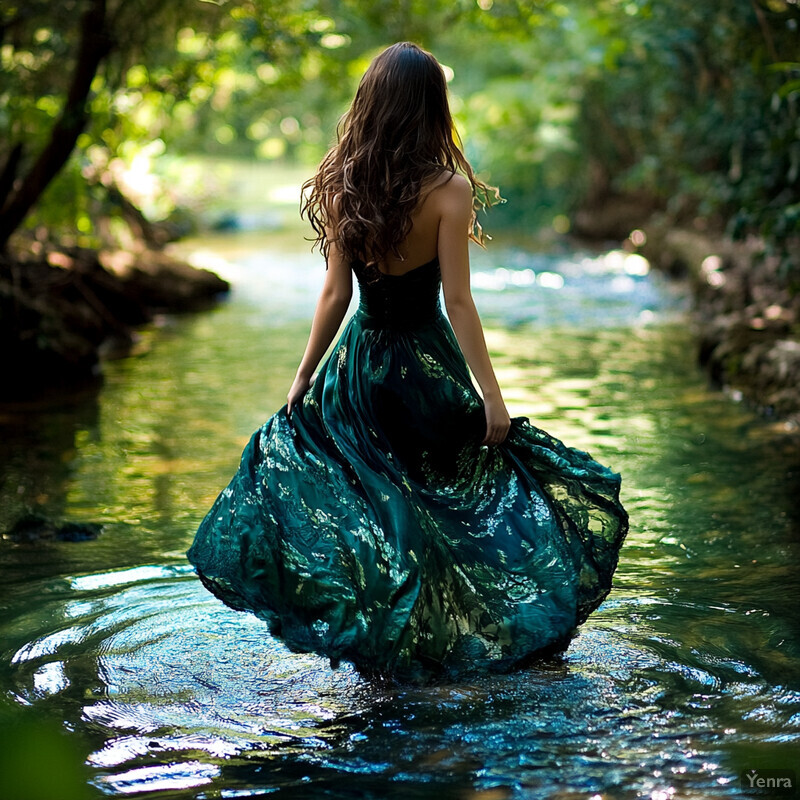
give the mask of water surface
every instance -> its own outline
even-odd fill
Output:
[[[800,746],[800,642],[797,625],[800,459],[796,440],[706,386],[690,355],[693,347],[681,293],[620,254],[600,257],[577,252],[539,255],[499,244],[475,256],[474,292],[509,409],[623,473],[623,499],[633,522],[611,593],[562,655],[511,675],[425,689],[367,682],[346,664],[332,671],[326,659],[290,653],[257,618],[227,608],[204,590],[184,557],[198,523],[228,480],[252,431],[282,404],[302,352],[323,270],[318,257],[266,241],[255,246],[205,245],[205,260],[227,253],[236,289],[228,302],[208,314],[163,318],[143,334],[139,355],[109,364],[99,399],[75,399],[39,413],[5,410],[1,418],[0,527],[5,528],[26,506],[63,519],[102,522],[100,538],[85,542],[0,543],[2,656],[0,682],[5,702],[40,709],[82,742],[94,790],[113,796],[204,798],[264,796],[386,798],[730,798],[751,796],[740,787],[740,773],[751,768],[796,768]]]

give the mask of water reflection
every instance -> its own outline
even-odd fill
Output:
[[[534,256],[508,249],[494,261],[476,260],[476,299],[487,323],[487,338],[512,410],[621,471],[633,524],[610,597],[582,628],[566,653],[519,673],[447,686],[416,688],[366,682],[346,664],[332,671],[326,659],[291,653],[254,617],[229,610],[202,588],[183,556],[201,517],[229,476],[250,433],[282,403],[302,349],[321,272],[317,263],[270,251],[236,259],[241,282],[230,303],[203,316],[163,320],[146,355],[111,364],[99,405],[16,420],[2,442],[7,478],[0,489],[0,514],[9,516],[21,503],[18,485],[56,515],[105,522],[104,534],[90,542],[2,543],[2,655],[0,681],[7,699],[47,709],[85,741],[94,784],[106,794],[236,798],[283,793],[286,797],[588,797],[743,798],[738,773],[753,766],[791,767],[800,742],[800,647],[796,626],[800,455],[771,426],[706,389],[685,355],[692,342],[680,315],[681,299],[636,265],[621,260]]]
[[[469,796],[467,790],[500,786],[510,790],[550,791],[554,777],[571,792],[606,792],[620,786],[644,796],[670,788],[684,797],[724,797],[733,773],[725,758],[730,744],[796,743],[800,736],[799,693],[767,680],[745,657],[748,651],[723,626],[747,624],[734,610],[621,591],[586,624],[565,654],[520,673],[459,684],[424,688],[369,684],[346,665],[331,671],[326,659],[293,653],[267,635],[260,621],[211,601],[187,566],[145,567],[47,584],[48,601],[16,617],[16,639],[40,631],[14,652],[9,682],[19,702],[33,703],[60,697],[59,712],[90,730],[104,732],[102,744],[88,756],[98,787],[121,793],[172,791],[214,783],[248,796],[283,787],[300,797],[358,785],[364,793],[397,783],[412,797]],[[721,647],[693,629],[695,623],[717,631]]]

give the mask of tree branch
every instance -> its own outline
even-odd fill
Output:
[[[773,36],[768,23],[762,9],[755,0],[750,0],[752,6],[758,22],[770,56],[774,62],[780,61],[774,42]]]
[[[0,213],[5,208],[8,203],[24,148],[22,143],[18,142],[14,146],[9,154],[0,176]]]
[[[106,24],[106,0],[91,0],[82,18],[80,28],[80,43],[72,80],[62,112],[52,129],[49,141],[23,180],[19,188],[7,201],[0,216],[0,252],[4,249],[10,236],[22,222],[48,185],[63,167],[73,150],[78,137],[86,125],[88,114],[86,106],[92,83],[100,64],[112,49],[112,42]]]

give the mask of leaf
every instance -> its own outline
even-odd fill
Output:
[[[767,65],[766,69],[771,72],[787,71],[796,70],[800,70],[800,62],[775,62]]]
[[[784,99],[795,92],[800,91],[800,79],[796,79],[785,82],[777,91],[777,93],[780,98]]]

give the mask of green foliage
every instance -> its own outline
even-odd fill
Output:
[[[192,0],[108,0],[115,47],[94,80],[90,123],[72,159],[27,222],[66,234],[71,230],[87,242],[98,235],[97,218],[117,213],[100,189],[109,175],[120,181],[148,174],[150,162],[164,152],[314,164],[329,146],[338,121],[372,55],[395,40],[412,39],[434,51],[451,72],[450,88],[454,112],[470,156],[483,179],[498,184],[510,203],[489,221],[541,224],[620,194],[642,197],[683,225],[701,216],[710,225],[738,237],[757,232],[773,250],[787,254],[800,220],[800,65],[795,61],[800,8],[794,0],[724,0],[710,5],[687,0],[450,0],[277,0],[231,0],[215,3]],[[62,106],[75,56],[75,23],[88,0],[28,0],[3,5],[0,38],[0,168],[16,142],[23,142],[27,160],[42,148]],[[155,185],[140,191],[143,179],[124,188],[155,219],[175,211],[168,187]]]
[[[36,212],[28,217],[27,226],[44,226],[59,234],[70,234],[82,244],[94,244],[94,228],[97,194],[90,185],[96,182],[98,165],[87,155],[89,145],[106,149],[105,162],[113,158],[124,143],[152,136],[153,131],[146,116],[156,106],[161,114],[150,118],[166,124],[163,98],[147,97],[138,105],[136,96],[128,96],[127,76],[173,62],[175,34],[187,20],[212,28],[225,18],[225,12],[216,4],[184,0],[69,0],[55,4],[42,0],[13,1],[0,7],[0,172],[5,168],[16,149],[23,154],[15,170],[16,186],[24,182],[40,155],[55,138],[58,118],[71,112],[67,100],[79,63],[79,49],[84,11],[93,6],[103,8],[103,28],[95,32],[101,40],[112,43],[93,77],[89,127],[79,140],[77,152],[37,204]],[[1,208],[6,197],[0,197]]]
[[[33,709],[14,707],[4,701],[0,707],[0,768],[4,797],[20,800],[84,800],[101,796],[99,791],[92,790],[88,784],[89,771],[84,762],[84,754],[75,740],[52,719]]]
[[[800,121],[798,114],[800,65],[784,60],[797,52],[800,11],[795,3],[773,0],[747,2],[724,0],[710,5],[685,0],[639,3],[629,21],[617,17],[617,26],[606,29],[611,43],[602,70],[584,75],[584,93],[576,135],[580,151],[595,164],[611,191],[644,191],[678,223],[688,223],[697,217],[737,238],[758,233],[772,251],[782,253],[786,268],[791,268],[791,241],[800,231]]]

